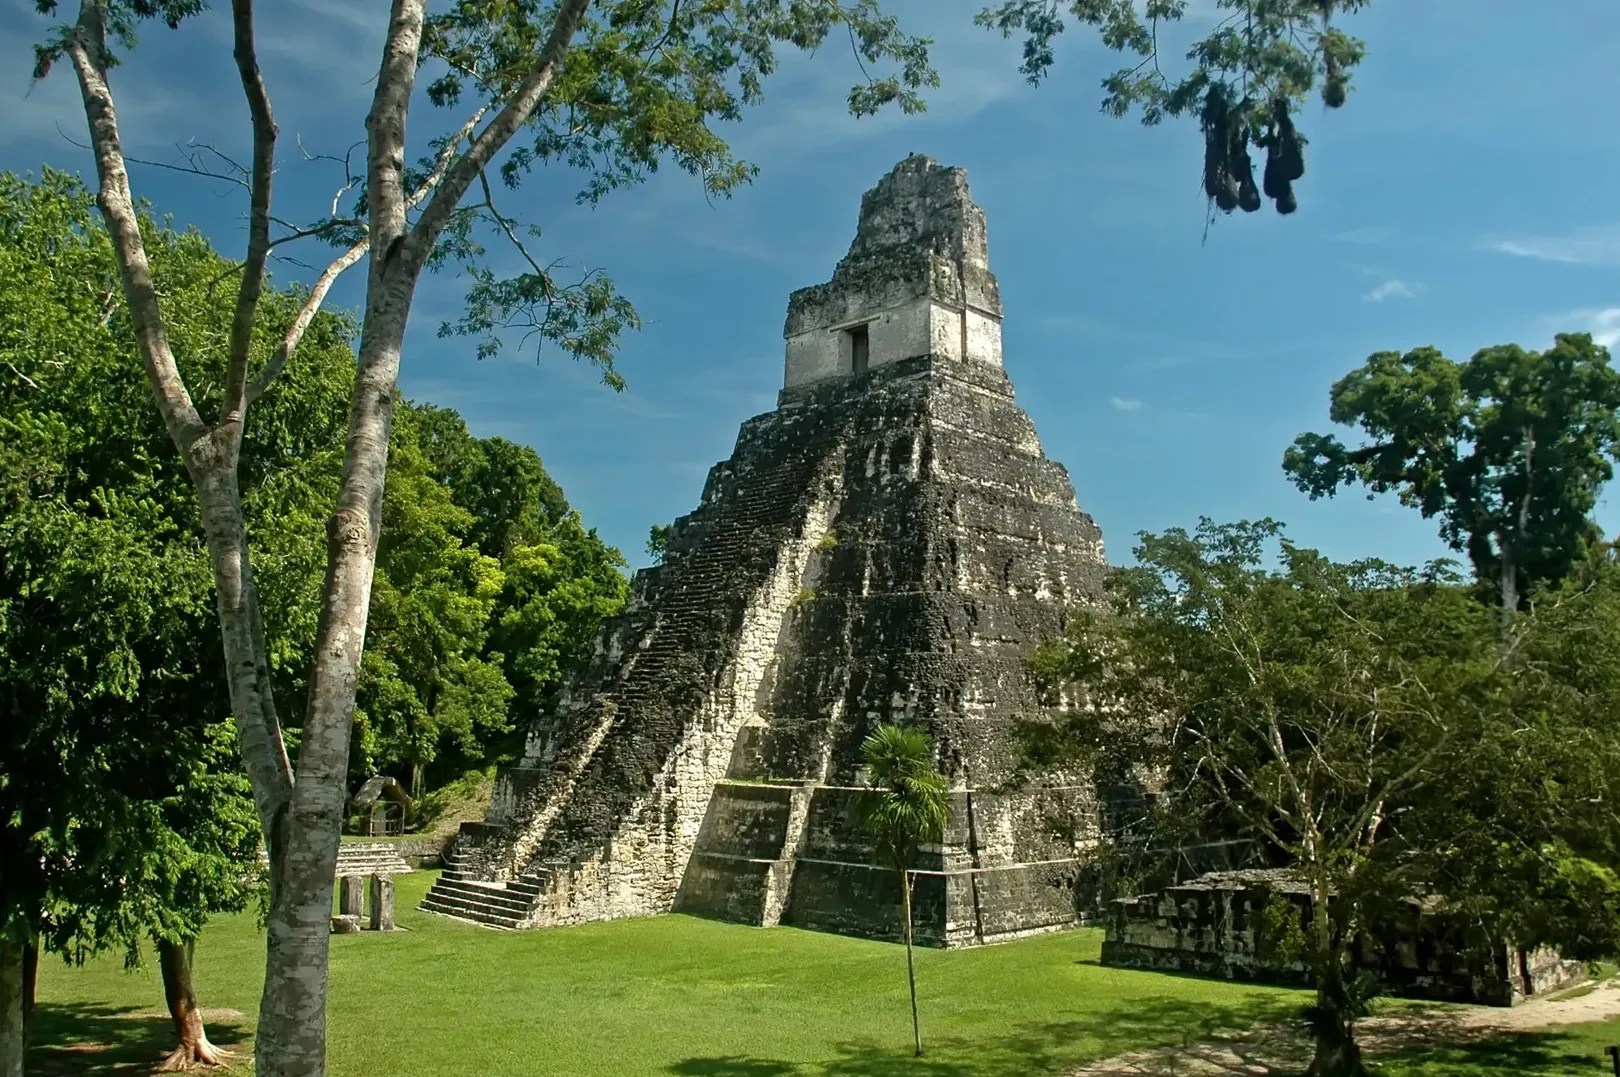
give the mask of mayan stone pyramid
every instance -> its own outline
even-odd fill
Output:
[[[464,825],[423,908],[496,926],[523,928],[683,911],[765,926],[781,924],[878,937],[898,936],[900,891],[861,826],[862,739],[881,722],[920,726],[935,740],[954,806],[943,842],[920,850],[914,864],[917,940],[935,945],[973,945],[1071,925],[1080,915],[1075,891],[1097,812],[1091,784],[1055,773],[1014,782],[1013,721],[1039,711],[1025,662],[1038,642],[1062,632],[1067,609],[1096,599],[1105,565],[1100,530],[1079,508],[1065,468],[1047,459],[1001,365],[1001,298],[988,266],[984,212],[971,201],[964,171],[912,155],[864,195],[856,237],[829,282],[795,292],[787,305],[785,383],[775,410],[744,422],[732,457],[711,469],[698,508],[675,523],[663,564],[637,574],[630,604],[603,628],[594,659],[571,679],[556,711],[531,729],[522,762],[500,773],[486,823]]]

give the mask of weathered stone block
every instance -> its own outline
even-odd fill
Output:
[[[391,931],[395,929],[395,885],[391,876],[373,876],[370,880],[370,926],[372,930]]]
[[[360,876],[341,876],[339,880],[339,907],[341,915],[352,915],[358,917],[364,915],[364,878]]]

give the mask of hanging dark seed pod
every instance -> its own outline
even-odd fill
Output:
[[[1224,87],[1219,84],[1211,85],[1206,97],[1201,118],[1206,143],[1203,184],[1206,195],[1224,212],[1230,212],[1238,205],[1238,185],[1230,170],[1230,110]]]
[[[1284,174],[1279,164],[1279,152],[1274,142],[1267,149],[1267,156],[1262,179],[1262,189],[1267,198],[1278,199],[1286,189],[1290,182]]]
[[[1347,97],[1347,78],[1341,73],[1330,76],[1324,84],[1322,94],[1323,100],[1327,107],[1336,109],[1341,107],[1345,104]]]
[[[1284,179],[1290,182],[1299,180],[1304,175],[1303,142],[1289,117],[1287,99],[1279,97],[1273,101],[1272,118],[1274,128],[1272,141],[1279,158],[1278,165]]]
[[[1247,132],[1241,128],[1236,128],[1232,133],[1228,148],[1227,167],[1229,174],[1235,178],[1237,190],[1237,204],[1245,212],[1253,212],[1259,209],[1262,203],[1254,181],[1252,162],[1247,151]]]
[[[1291,185],[1284,184],[1280,194],[1275,199],[1277,212],[1282,215],[1292,214],[1297,208],[1297,201]]]
[[[1216,199],[1225,186],[1225,159],[1224,148],[1216,141],[1206,136],[1206,142],[1203,179],[1203,186],[1207,198]]]
[[[1330,53],[1324,57],[1325,79],[1322,90],[1322,99],[1328,108],[1340,108],[1346,101],[1348,79],[1338,58]]]

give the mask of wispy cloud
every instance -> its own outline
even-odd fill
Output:
[[[1574,321],[1579,329],[1590,333],[1596,342],[1608,348],[1613,349],[1620,345],[1620,306],[1577,311],[1568,316],[1565,325],[1570,321]]]
[[[1371,302],[1382,302],[1389,299],[1411,299],[1416,297],[1419,287],[1399,279],[1389,279],[1380,283],[1364,295],[1363,300]]]
[[[1131,412],[1139,410],[1143,407],[1143,402],[1137,399],[1123,398],[1113,395],[1110,399],[1111,406],[1116,410],[1124,412]]]
[[[1395,229],[1388,225],[1368,225],[1341,231],[1330,235],[1329,239],[1335,242],[1365,246],[1385,245],[1393,241],[1397,234]]]
[[[941,77],[941,87],[925,92],[927,112],[909,116],[892,107],[858,120],[850,115],[847,105],[848,88],[865,80],[864,68],[852,53],[832,44],[811,57],[785,49],[758,120],[751,119],[731,139],[733,147],[750,160],[801,158],[841,148],[907,127],[914,131],[931,124],[962,125],[986,109],[1028,88],[1018,69],[1021,44],[1018,39],[1006,40],[973,24],[971,18],[940,17],[936,0],[902,0],[891,6],[903,29],[931,37],[930,56]]]
[[[1506,237],[1490,237],[1481,242],[1486,249],[1509,255],[1572,265],[1607,266],[1620,265],[1620,225],[1583,227],[1562,235]]]

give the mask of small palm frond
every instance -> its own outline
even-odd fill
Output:
[[[864,822],[881,844],[900,855],[921,843],[940,840],[948,820],[949,804],[946,779],[933,767],[933,748],[923,733],[888,724],[875,730],[863,744],[862,752],[879,793],[867,801]]]

